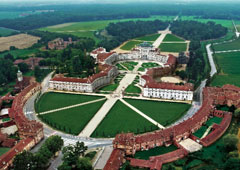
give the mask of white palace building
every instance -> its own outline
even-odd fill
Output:
[[[146,75],[141,76],[139,85],[143,87],[143,91],[142,95],[145,97],[160,98],[164,99],[177,100],[186,100],[191,101],[193,98],[193,85],[188,83],[184,85],[176,85],[172,83],[157,83],[154,79],[154,77],[159,76],[163,76],[167,74],[171,74],[172,71],[175,70],[177,59],[172,55],[161,55],[159,49],[155,48],[151,45],[147,43],[142,43],[135,48],[129,53],[120,54],[113,52],[108,52],[102,47],[95,50],[90,53],[91,56],[96,59],[96,61],[99,65],[100,72],[91,76],[87,78],[69,78],[62,75],[57,75],[52,78],[49,83],[49,89],[59,90],[92,93],[97,89],[110,83],[118,74],[117,67],[113,65],[118,61],[131,60],[146,60],[160,62],[165,67],[152,68],[147,71]]]

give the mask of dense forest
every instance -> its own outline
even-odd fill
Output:
[[[22,11],[49,10],[54,10],[54,12],[45,13],[41,13],[36,15],[32,15],[25,17],[13,19],[6,19],[0,20],[0,27],[4,27],[19,30],[30,30],[47,26],[70,22],[90,21],[103,20],[115,19],[134,18],[147,18],[153,15],[158,15],[175,16],[179,14],[184,15],[193,16],[198,16],[199,18],[226,19],[231,19],[240,20],[240,5],[232,3],[224,3],[216,4],[212,3],[206,4],[190,3],[192,4],[164,3],[138,3],[136,4],[101,4],[61,5],[55,5],[49,6],[45,5],[30,7],[21,6],[17,7],[1,7],[1,11]]]
[[[110,23],[106,28],[106,29],[109,35],[110,35],[113,37],[110,41],[109,39],[104,39],[101,43],[100,41],[99,46],[103,46],[104,47],[108,50],[111,50],[116,47],[123,43],[124,41],[149,34],[155,33],[159,30],[163,30],[166,29],[169,23],[168,22],[164,22],[159,20],[154,20],[156,21],[135,21],[137,22],[131,21],[126,22]]]
[[[202,23],[194,21],[176,21],[172,23],[171,27],[171,31],[175,34],[186,39],[191,41],[189,51],[190,49],[190,59],[187,68],[186,74],[188,77],[190,82],[195,83],[193,84],[198,85],[202,79],[206,78],[206,74],[208,74],[204,71],[206,62],[205,64],[203,53],[204,52],[201,46],[201,41],[206,40],[212,39],[216,39],[226,35],[228,29],[218,24],[213,23],[215,22]]]

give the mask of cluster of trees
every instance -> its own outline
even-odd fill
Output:
[[[48,138],[38,151],[34,154],[28,151],[24,151],[16,156],[14,159],[13,164],[13,169],[16,170],[40,170],[47,169],[47,168],[49,164],[50,158],[54,157],[57,152],[60,151],[63,146],[64,143],[60,136],[52,136]]]
[[[36,55],[36,57],[41,57],[46,59],[43,60],[39,62],[40,66],[49,66],[54,69],[56,69],[56,73],[67,73],[67,76],[74,77],[85,77],[91,75],[96,72],[95,71],[95,62],[93,58],[89,56],[89,52],[94,48],[95,44],[95,42],[91,39],[83,38],[85,39],[81,39],[75,44],[71,45],[65,49],[63,50],[39,51]]]
[[[190,49],[190,58],[188,63],[186,73],[182,72],[180,73],[181,77],[186,77],[190,80],[188,81],[198,85],[201,81],[202,79],[206,78],[207,74],[205,70],[205,65],[206,65],[203,54],[205,49],[202,48],[201,41],[206,40],[219,38],[227,34],[227,28],[224,27],[218,24],[213,23],[215,22],[202,23],[195,21],[176,21],[172,23],[171,27],[171,31],[175,34],[191,41],[189,51]]]
[[[90,158],[87,156],[85,156],[85,153],[88,148],[83,142],[78,142],[74,145],[69,145],[63,148],[62,152],[63,154],[63,156],[62,161],[63,159],[63,164],[57,168],[60,170],[93,170]]]
[[[110,40],[106,38],[98,44],[101,46],[105,47],[108,50],[110,50],[118,46],[125,41],[129,40],[130,39],[142,36],[149,34],[155,33],[159,30],[161,30],[166,29],[169,23],[163,21],[157,20],[153,21],[131,21],[114,23],[110,23],[107,27],[106,29],[109,35],[113,36],[112,37]]]
[[[6,58],[0,58],[0,87],[6,86],[6,85],[12,81],[14,81],[16,78],[17,68],[13,65],[13,61],[10,59],[8,59],[8,55]]]

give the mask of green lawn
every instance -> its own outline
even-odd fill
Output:
[[[175,53],[186,51],[187,49],[187,43],[162,43],[159,47],[162,52],[177,52]]]
[[[56,112],[43,115],[40,116],[41,119],[52,127],[59,130],[64,131],[71,134],[78,135],[84,128],[87,124],[97,112],[105,102],[105,100],[103,101],[101,101],[94,103],[81,106],[66,110],[64,110]]]
[[[204,19],[198,18],[195,16],[182,16],[178,19],[183,20],[192,20],[200,22],[206,23],[210,21],[212,21],[216,23],[217,24],[221,24],[221,25],[229,28],[233,27],[232,20],[228,20],[216,19]]]
[[[92,137],[115,137],[116,134],[123,132],[132,132],[136,134],[140,133],[144,133],[147,131],[156,130],[157,128],[156,126],[132,110],[120,101],[117,101],[117,102],[110,111],[91,136]]]
[[[121,66],[118,62],[116,65],[119,71],[120,70],[126,70],[123,66],[122,68],[122,64]]]
[[[11,148],[1,147],[0,148],[0,156],[9,151],[10,149]]]
[[[148,63],[144,63],[140,66],[144,68],[149,68],[158,67],[160,65],[157,63],[150,62]]]
[[[125,62],[121,63],[121,64],[126,67],[129,71],[132,71],[138,63],[136,62]]]
[[[99,89],[99,91],[115,91],[119,85],[120,84],[111,84],[106,86],[105,86]]]
[[[232,42],[228,43],[221,44],[215,45],[214,46],[214,50],[216,51],[220,51],[235,50],[240,50],[240,39],[237,39]]]
[[[3,53],[0,53],[0,58],[9,53],[13,55],[14,57],[15,58],[20,57],[18,58],[23,58],[28,56],[32,56],[34,53],[38,52],[38,49],[20,49],[18,50],[14,50]]]
[[[165,147],[165,146],[158,147],[148,150],[144,151],[140,151],[136,152],[136,154],[134,156],[135,159],[139,159],[150,160],[148,159],[152,156],[157,156],[168,153],[174,151],[178,149],[175,145],[170,145],[169,147]]]
[[[133,41],[130,41],[125,44],[121,47],[122,50],[126,50],[129,51],[137,45],[143,43],[143,41],[137,41],[131,40]]]
[[[126,88],[125,92],[128,93],[133,93],[140,94],[141,93],[141,89],[133,84],[131,84]]]
[[[36,112],[38,113],[55,109],[73,105],[82,103],[99,99],[103,98],[104,97],[96,96],[80,95],[76,94],[72,94],[58,93],[50,92],[44,94],[37,103],[36,106]]]
[[[167,34],[163,41],[164,42],[173,42],[171,41],[176,42],[184,42],[185,40],[181,38],[179,38],[179,37],[172,34]]]
[[[11,29],[5,28],[0,27],[0,36],[4,36],[2,37],[7,36],[8,36],[15,32],[15,31]]]
[[[136,40],[147,41],[154,41],[158,39],[158,37],[162,34],[151,34],[153,35],[148,35],[137,38],[136,39]]]
[[[129,99],[123,99],[127,102],[141,111],[162,125],[165,126],[170,124],[173,123],[184,115],[185,115],[191,106],[192,105],[187,104],[177,103],[166,102],[152,101],[139,100]]]

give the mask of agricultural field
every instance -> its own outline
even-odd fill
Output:
[[[179,37],[172,34],[167,34],[163,41],[164,42],[184,42],[185,40]]]
[[[1,147],[0,148],[0,156],[9,151],[10,149],[11,148]]]
[[[39,39],[40,41],[40,38],[38,37],[33,36],[25,34],[20,34],[16,35],[7,37],[0,37],[0,51],[10,50],[8,49],[12,46],[14,46],[19,49],[22,49],[30,47],[34,44],[38,42]]]
[[[12,34],[13,33],[17,32],[16,31],[11,29],[0,27],[0,37],[8,36]]]
[[[220,51],[235,50],[240,50],[240,39],[237,39],[231,42],[227,43],[226,43],[215,45],[214,46],[214,50],[216,51]]]
[[[147,132],[148,131],[156,130],[158,128],[156,126],[132,110],[120,101],[117,101],[117,102],[110,111],[91,136],[92,137],[115,137],[116,134],[123,132],[132,132],[136,134],[143,133]]]
[[[240,86],[240,71],[239,67],[240,63],[240,52],[233,52],[231,53],[227,53],[215,54],[214,58],[216,63],[218,67],[218,73],[211,83],[212,86],[222,86],[225,84],[232,84],[238,86]]]
[[[161,43],[161,45],[159,47],[162,53],[163,52],[175,52],[177,53],[182,52],[187,50],[187,43]]]
[[[45,93],[38,101],[35,108],[37,113],[43,112],[47,111],[64,107],[82,103],[99,99],[103,98],[104,97],[96,96],[81,95],[75,94],[70,94],[60,93],[48,92],[50,93]]]
[[[221,24],[223,26],[230,28],[234,27],[233,26],[232,20],[228,20],[214,19],[204,19],[198,18],[195,16],[182,16],[178,19],[181,20],[192,20],[200,22],[206,23],[210,21],[212,21],[216,23],[217,24]]]
[[[33,56],[37,51],[38,53],[38,49],[16,49],[18,50],[13,50],[1,53],[0,54],[0,58],[5,56],[5,55],[9,53],[14,56],[15,60],[17,58],[23,58],[23,59],[29,56]]]
[[[65,33],[75,35],[79,37],[85,37],[92,38],[98,42],[101,41],[95,36],[95,32],[99,33],[99,32],[107,27],[109,23],[123,22],[126,21],[136,21],[140,20],[145,21],[152,21],[157,19],[166,21],[167,20],[173,20],[174,18],[174,16],[161,16],[155,15],[148,18],[135,18],[131,19],[113,20],[93,21],[85,22],[81,22],[69,23],[61,24],[53,26],[46,27],[44,28],[40,28],[40,30],[45,31],[61,33]]]
[[[137,45],[141,44],[142,43],[144,42],[142,41],[138,41],[130,40],[132,41],[128,41],[127,43],[120,47],[120,49],[124,50],[129,51]]]
[[[165,102],[153,101],[136,100],[132,99],[123,99],[127,102],[138,109],[142,112],[150,117],[159,123],[164,126],[168,125],[176,121],[186,114],[186,113],[189,109],[192,106],[188,104],[176,103]]]
[[[144,41],[156,41],[161,34],[154,34],[145,36],[141,37],[135,39],[137,40]]]
[[[100,101],[95,103],[85,105],[69,109],[47,114],[42,115],[38,116],[42,119],[41,120],[48,124],[52,127],[59,130],[72,134],[77,135],[82,131],[87,124],[97,112],[105,102],[105,99],[104,101]],[[65,100],[66,102],[69,100]],[[47,100],[50,101],[52,100]]]
[[[12,19],[24,17],[28,15],[32,15],[41,13],[42,12],[30,11],[0,11],[0,20],[3,19]]]

